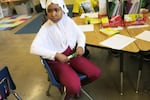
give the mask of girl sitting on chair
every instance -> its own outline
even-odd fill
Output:
[[[84,34],[78,27],[72,19],[68,16],[67,15],[68,9],[67,9],[63,0],[47,0],[46,6],[46,10],[48,18],[47,22],[43,24],[35,38],[32,43],[30,52],[33,54],[39,55],[43,57],[44,58],[49,59],[48,63],[52,66],[52,70],[62,85],[63,84],[66,88],[66,93],[65,100],[71,100],[72,96],[77,94],[80,93],[80,89],[81,85],[84,85],[94,81],[98,79],[101,73],[101,72],[100,68],[91,62],[86,58],[82,56],[84,53],[85,42],[85,38]],[[86,81],[80,82],[80,79],[76,72],[76,71],[84,74],[88,77]],[[72,54],[75,53],[75,57],[69,59],[68,56]]]

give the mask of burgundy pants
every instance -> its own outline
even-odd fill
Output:
[[[68,95],[69,94],[72,95],[80,92],[80,86],[83,84],[87,84],[95,80],[100,76],[101,72],[100,68],[95,65],[87,59],[85,57],[81,56],[82,57],[77,57],[70,59],[70,62],[68,63],[62,63],[58,61],[51,61],[50,59],[49,63],[52,69],[52,72],[53,70],[55,76],[57,77],[61,84],[62,84],[66,87],[66,91]],[[88,79],[82,83],[80,82],[80,78],[78,76],[76,71],[77,71],[86,75],[87,75]],[[74,51],[69,48],[71,47],[69,47],[62,53],[68,56],[69,55]]]

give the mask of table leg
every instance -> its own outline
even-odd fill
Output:
[[[139,86],[141,78],[142,71],[143,63],[143,55],[141,53],[140,58],[140,59],[138,71],[138,75],[136,88],[136,93],[139,93]]]
[[[120,52],[120,95],[123,95],[123,52]]]

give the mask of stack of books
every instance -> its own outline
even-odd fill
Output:
[[[101,26],[104,27],[114,27],[123,26],[123,23],[122,16],[118,15],[114,16],[112,16],[109,20],[108,16],[105,16],[101,18]]]
[[[124,24],[125,26],[136,25],[144,25],[146,22],[146,16],[145,16],[142,14],[128,14],[124,15]]]

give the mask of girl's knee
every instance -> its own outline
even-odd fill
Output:
[[[94,80],[98,79],[101,75],[101,70],[100,69],[96,69],[96,70],[92,72],[89,74],[89,78],[92,80]]]
[[[80,92],[80,88],[81,86],[80,82],[75,82],[77,83],[71,83],[68,87],[68,92],[71,94],[75,94]]]

